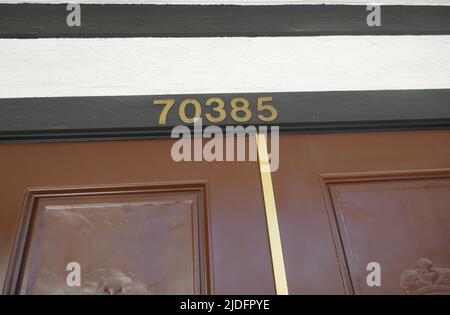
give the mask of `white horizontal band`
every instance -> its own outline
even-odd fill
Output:
[[[285,91],[381,90],[386,89],[421,89],[450,88],[450,36],[327,36],[323,37],[203,38],[142,38],[80,39],[0,39],[0,98],[17,97],[76,96],[206,93]]]

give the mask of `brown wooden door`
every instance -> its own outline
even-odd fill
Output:
[[[175,162],[170,158],[172,140],[102,142],[49,144],[0,144],[0,163],[2,178],[0,184],[0,283],[5,285],[5,293],[39,294],[44,293],[103,294],[107,293],[152,294],[171,294],[175,293],[198,294],[208,293],[225,294],[274,294],[274,283],[258,166],[257,162]],[[81,267],[82,287],[68,287],[65,282],[69,272],[66,268],[69,262],[78,262]],[[17,230],[16,251],[12,254]],[[12,256],[8,275],[6,269]],[[24,215],[19,225],[20,213]]]
[[[377,133],[282,136],[280,144],[280,169],[272,175],[276,200],[290,294],[317,293],[341,294],[345,293],[368,294],[437,293],[450,292],[450,149],[450,131],[431,131],[427,132],[395,132]],[[381,267],[381,286],[369,287],[366,282],[369,262],[377,262]]]
[[[38,144],[0,144],[0,163],[2,178],[0,182],[0,280],[6,293],[164,294],[168,293],[275,294],[272,265],[258,162],[173,162],[169,155],[173,141],[167,140],[140,141]],[[446,131],[309,135],[284,135],[280,137],[280,168],[272,177],[290,294],[347,294],[447,293],[449,288],[450,244],[450,132]],[[67,264],[74,261],[81,263],[82,287],[66,287]],[[377,262],[381,267],[381,286],[369,287],[366,282],[369,262]]]

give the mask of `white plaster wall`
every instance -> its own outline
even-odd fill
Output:
[[[368,90],[391,89],[419,89],[450,88],[450,36],[338,36],[332,37],[210,38],[139,38],[117,39],[0,39],[0,98],[23,97],[111,95],[133,95],[150,94],[289,91]]]
[[[450,5],[449,0],[0,0],[0,3],[65,3],[69,2],[78,3],[136,3],[173,4],[226,4],[249,5],[263,5],[286,4],[346,4],[350,5],[363,4],[405,5]]]

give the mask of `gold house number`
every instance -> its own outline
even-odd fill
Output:
[[[211,97],[205,101],[204,106],[208,107],[211,110],[203,115],[210,122],[215,123],[219,123],[225,120],[229,114],[234,121],[237,122],[242,123],[250,121],[253,115],[250,102],[248,99],[242,97],[238,97],[231,99],[230,104],[226,104],[223,99],[216,97]],[[178,114],[181,121],[188,124],[194,123],[196,119],[202,117],[202,105],[198,100],[192,98],[182,100],[178,106]],[[270,122],[275,120],[278,115],[277,109],[270,103],[274,99],[271,97],[258,97],[256,110],[258,119],[264,122]],[[168,114],[175,104],[175,99],[158,99],[153,101],[153,105],[162,105],[164,106],[160,114],[159,120],[159,124],[166,124]],[[194,109],[194,113],[192,117],[188,117],[186,110],[189,106]]]

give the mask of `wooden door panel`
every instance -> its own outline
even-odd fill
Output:
[[[406,293],[405,284],[401,284],[402,271],[407,270],[417,276],[416,261],[422,258],[431,260],[443,277],[450,266],[449,242],[450,231],[447,227],[450,220],[450,193],[448,185],[448,171],[450,167],[450,131],[427,131],[423,132],[387,132],[310,135],[286,135],[280,137],[280,168],[272,174],[290,294],[345,294]],[[381,264],[381,287],[367,287],[366,282],[366,264],[372,260]],[[364,182],[356,181],[360,173],[371,179]],[[376,182],[379,174],[385,174],[380,182]],[[332,182],[333,175],[341,179],[337,182]],[[393,173],[397,177],[389,180]]]
[[[450,234],[448,230],[450,223],[450,171],[436,171],[434,172],[410,172],[394,174],[390,173],[368,174],[364,175],[350,174],[325,178],[331,202],[330,219],[336,220],[337,228],[334,232],[334,241],[342,241],[344,251],[349,270],[341,269],[343,274],[348,272],[352,287],[357,294],[402,294],[408,291],[414,292],[422,287],[408,290],[411,285],[401,281],[404,272],[415,267],[417,261],[422,258],[430,260],[437,266],[450,266]],[[366,283],[367,271],[366,266],[371,262],[377,262],[381,265],[382,282],[381,286],[369,287]],[[440,284],[446,284],[450,290],[450,278]],[[431,289],[436,286],[433,281],[426,285]]]
[[[21,246],[21,237],[25,238],[22,250],[17,248],[12,265],[11,276],[8,284],[10,293],[33,294],[203,294],[210,292],[209,253],[206,209],[204,184],[184,184],[182,185],[110,187],[103,187],[100,192],[98,187],[71,189],[36,191],[29,192],[22,226],[16,246]],[[66,280],[68,273],[66,267],[71,261],[80,264],[82,282],[81,286],[68,286]],[[63,197],[70,193],[70,197]]]
[[[258,162],[174,162],[171,157],[171,148],[175,140],[152,140],[150,141],[115,141],[71,143],[21,144],[0,144],[0,165],[2,177],[0,184],[0,284],[6,284],[6,275],[21,212],[24,207],[24,196],[28,190],[65,187],[76,190],[85,187],[102,187],[108,185],[124,187],[143,184],[149,186],[163,184],[204,182],[207,188],[205,207],[208,215],[211,276],[210,279],[211,293],[220,294],[273,294],[275,289]],[[56,202],[55,206],[70,206],[76,203],[91,204],[87,196],[70,200],[67,204]],[[120,201],[109,196],[108,203],[117,203]],[[183,251],[187,251],[187,242],[181,242]],[[167,286],[165,292],[173,291]],[[196,205],[203,206],[203,202]]]

